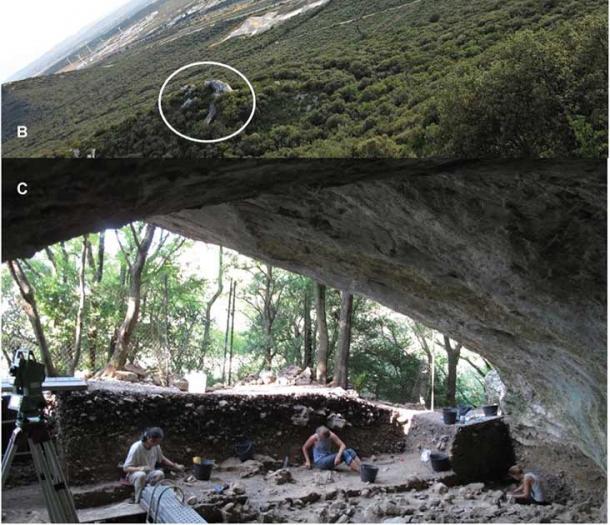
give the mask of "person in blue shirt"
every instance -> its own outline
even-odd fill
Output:
[[[353,471],[360,472],[361,461],[354,450],[346,447],[345,443],[334,433],[324,426],[320,426],[313,435],[309,437],[303,446],[302,450],[305,460],[305,467],[312,468],[312,459],[309,453],[313,447],[313,466],[323,470],[332,470],[344,462]],[[333,444],[338,448],[338,452],[333,452]]]

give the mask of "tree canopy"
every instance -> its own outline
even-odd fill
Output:
[[[228,382],[230,366],[232,382],[267,369],[276,371],[288,365],[311,368],[314,379],[319,358],[323,359],[329,383],[336,377],[336,358],[341,344],[348,344],[346,386],[355,388],[364,395],[396,402],[430,402],[432,362],[436,365],[435,398],[442,403],[446,399],[448,369],[443,336],[366,298],[355,295],[350,313],[342,313],[341,291],[327,287],[322,295],[313,280],[217,247],[194,242],[167,232],[136,223],[117,230],[86,236],[46,248],[30,259],[17,262],[30,288],[54,370],[60,374],[71,374],[74,370],[100,372],[112,361],[121,366],[114,355],[121,350],[120,335],[133,307],[135,265],[138,254],[144,259],[138,293],[140,300],[132,330],[125,344],[125,363],[135,363],[155,369],[161,385],[192,371],[205,371],[210,383]],[[3,305],[2,347],[7,365],[14,350],[28,347],[40,355],[39,340],[23,306],[23,297],[7,265],[2,269]],[[476,404],[483,400],[482,376],[490,367],[479,356],[464,350],[457,369],[457,402]],[[326,327],[327,355],[320,357],[320,326]],[[342,315],[349,315],[351,327],[342,337]],[[147,234],[151,242],[145,257],[141,256]],[[326,324],[317,322],[321,310]],[[235,301],[228,299],[234,289]]]

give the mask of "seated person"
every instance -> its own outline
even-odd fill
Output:
[[[517,465],[513,465],[508,471],[509,476],[519,482],[521,483],[515,490],[510,493],[514,498],[516,503],[523,504],[535,504],[546,505],[541,482],[538,476],[531,472],[524,473],[523,469]]]
[[[153,486],[164,478],[164,474],[162,470],[156,470],[156,464],[166,465],[172,469],[180,471],[184,470],[184,466],[174,463],[162,455],[160,444],[164,435],[162,429],[154,426],[153,428],[147,429],[140,440],[132,444],[129,451],[123,466],[124,471],[130,484],[134,485],[135,491],[134,503],[139,503],[142,490],[148,482]]]
[[[313,459],[315,467],[324,470],[330,470],[344,462],[354,471],[359,471],[361,462],[356,453],[353,449],[347,449],[345,443],[334,433],[324,426],[320,426],[313,435],[309,437],[303,446],[302,451],[305,458],[305,467],[312,468],[310,456],[310,450],[313,446]],[[338,452],[332,452],[332,442],[339,448]]]

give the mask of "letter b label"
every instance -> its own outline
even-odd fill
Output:
[[[28,135],[28,131],[27,126],[24,126],[22,125],[17,127],[17,137],[20,138],[26,138]]]

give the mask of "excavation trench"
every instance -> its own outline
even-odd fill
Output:
[[[390,518],[398,522],[472,521],[526,521],[536,518],[546,521],[599,521],[603,489],[592,475],[591,465],[582,465],[583,472],[573,472],[571,480],[549,477],[547,487],[553,505],[533,509],[520,507],[508,501],[504,493],[509,487],[504,477],[507,467],[516,459],[509,427],[502,417],[480,417],[465,425],[445,425],[441,413],[368,401],[340,389],[290,387],[291,393],[245,393],[237,391],[193,395],[156,388],[152,391],[117,382],[91,384],[87,392],[62,393],[56,397],[55,415],[60,449],[81,521],[143,522],[142,509],[128,502],[133,488],[119,483],[119,465],[129,447],[147,425],[162,424],[165,429],[164,455],[190,466],[194,455],[214,460],[215,464],[210,481],[198,481],[188,472],[184,475],[166,474],[184,490],[196,510],[210,522],[384,522]],[[375,483],[366,483],[344,467],[334,472],[302,469],[301,445],[319,424],[329,424],[368,463],[379,468]],[[36,485],[12,487],[3,494],[3,510],[8,521],[44,517],[45,513]],[[453,471],[435,472],[419,457],[424,449],[446,452],[452,459]],[[239,436],[247,434],[255,445],[255,457],[242,463],[235,455],[234,446]],[[19,504],[28,501],[29,515]]]

